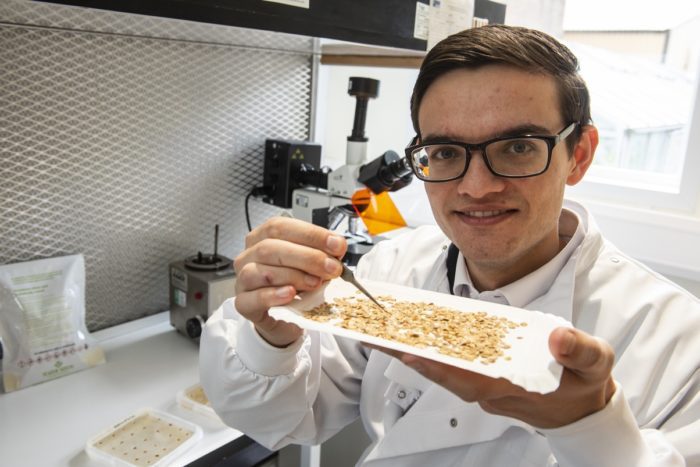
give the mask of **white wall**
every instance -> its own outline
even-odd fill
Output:
[[[557,37],[561,37],[563,33],[562,27],[564,14],[565,0],[507,0],[500,3],[506,3],[506,24],[521,26],[540,30]]]
[[[672,30],[669,41],[666,58],[666,63],[671,64],[685,71],[697,70],[700,66],[698,64],[700,61],[700,33],[700,16],[697,16],[677,26]]]

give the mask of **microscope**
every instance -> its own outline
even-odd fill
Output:
[[[344,234],[348,241],[348,251],[343,261],[354,267],[362,255],[370,249],[373,244],[371,236],[362,231],[359,220],[368,206],[388,206],[385,192],[400,190],[412,181],[412,172],[407,160],[390,150],[368,163],[366,159],[368,139],[365,135],[365,125],[369,100],[378,97],[379,80],[359,77],[350,77],[348,87],[348,95],[356,97],[356,102],[352,132],[347,139],[346,163],[335,170],[321,167],[321,145],[301,141],[279,140],[266,140],[263,180],[263,201],[287,209],[291,208],[293,217],[333,230],[337,229],[343,221],[347,219],[347,228]],[[382,194],[386,197],[383,204],[375,202]]]

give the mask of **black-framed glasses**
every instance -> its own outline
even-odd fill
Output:
[[[415,175],[420,179],[427,182],[444,182],[462,178],[468,169],[473,151],[477,150],[481,152],[487,167],[494,175],[511,178],[522,178],[536,176],[545,172],[550,165],[553,148],[560,142],[567,138],[575,129],[579,123],[574,122],[565,127],[562,131],[555,135],[544,135],[528,134],[511,137],[499,137],[476,144],[451,141],[438,141],[408,146],[405,150],[406,156]]]

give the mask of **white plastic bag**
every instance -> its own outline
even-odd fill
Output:
[[[0,265],[0,338],[3,342],[4,353],[3,362],[3,379],[5,391],[9,392],[66,375],[103,363],[105,359],[103,351],[89,334],[85,324],[85,274],[84,259],[82,255],[73,255],[5,265]]]

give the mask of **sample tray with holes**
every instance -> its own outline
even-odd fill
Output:
[[[107,465],[120,466],[161,467],[169,464],[177,457],[194,445],[202,436],[202,429],[197,425],[164,412],[148,408],[140,410],[101,433],[95,436],[87,442],[85,450],[90,458],[101,462]]]
[[[176,399],[179,405],[185,409],[204,415],[210,418],[221,422],[220,418],[213,409],[201,385],[198,383],[176,393]]]

